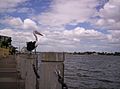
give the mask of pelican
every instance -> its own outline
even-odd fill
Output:
[[[33,35],[35,36],[35,41],[33,41],[27,42],[27,50],[31,52],[33,50],[38,46],[36,43],[38,40],[37,35],[43,36],[43,34],[42,34],[37,31],[33,31]]]

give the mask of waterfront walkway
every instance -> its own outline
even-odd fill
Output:
[[[24,81],[20,79],[20,75],[18,71],[17,70],[17,66],[16,61],[14,56],[10,56],[6,58],[0,58],[0,89],[24,89]]]

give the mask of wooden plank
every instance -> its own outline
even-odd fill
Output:
[[[0,68],[0,72],[7,72],[7,73],[11,72],[15,72],[16,73],[17,72],[16,68]]]
[[[12,77],[17,78],[18,77],[16,72],[0,72],[0,78],[8,77]]]
[[[17,84],[16,82],[0,82],[0,89],[18,89]]]
[[[17,70],[20,71],[21,77],[21,78],[25,80],[25,89],[35,89],[36,79],[36,77],[34,73],[32,65],[34,60],[36,59],[32,56],[34,55],[28,56],[31,54],[26,55],[28,54],[23,54],[18,56],[17,57],[17,62],[18,66],[17,64]]]
[[[16,64],[7,64],[9,65],[4,64],[0,64],[0,68],[15,68],[16,66]]]

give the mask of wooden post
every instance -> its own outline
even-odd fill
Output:
[[[19,72],[20,70],[21,77],[25,82],[25,89],[36,89],[36,78],[35,74],[33,70],[33,66],[32,65],[35,59],[35,56],[31,54],[32,55],[28,54],[19,54],[21,55],[17,56],[17,59],[16,57],[18,64],[17,62],[18,68]]]
[[[42,53],[41,56],[41,58],[39,57],[41,60],[39,71],[40,78],[39,81],[39,89],[62,89],[62,85],[58,82],[58,77],[56,73],[56,71],[60,71],[61,76],[63,77],[64,75],[64,63],[63,65],[64,59],[64,53],[49,52],[45,52],[47,53]]]
[[[35,88],[44,89],[62,89],[62,85],[58,82],[58,74],[57,76],[56,71],[60,71],[60,74],[63,78],[64,76],[64,63],[63,65],[64,59],[64,53],[48,52],[43,52],[45,53],[40,53],[40,55],[38,55],[38,59],[36,56],[37,55],[23,54],[22,54],[18,56],[17,57],[18,70],[20,71],[22,79],[26,80],[25,81],[25,89],[37,89]],[[38,75],[41,77],[38,79],[36,79],[36,76],[34,71],[33,68],[32,64],[34,64],[38,62],[34,60],[37,58],[39,65],[38,70]],[[37,63],[36,66],[38,65]],[[39,88],[38,86],[39,84]]]

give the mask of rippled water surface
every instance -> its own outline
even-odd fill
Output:
[[[107,56],[103,55],[105,56],[97,55],[66,55],[65,60],[65,81],[67,84],[69,88],[70,89],[120,89],[120,56]]]

